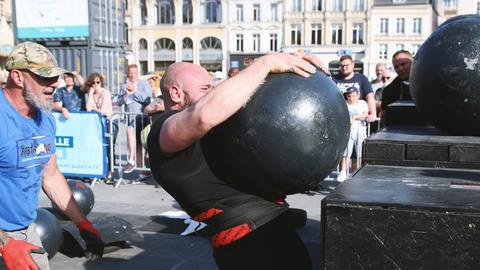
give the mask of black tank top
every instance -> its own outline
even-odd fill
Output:
[[[218,201],[226,198],[243,194],[243,193],[229,186],[224,182],[216,177],[209,168],[205,160],[199,140],[187,148],[172,155],[166,156],[160,150],[159,140],[160,130],[166,119],[179,111],[167,111],[153,124],[148,139],[148,150],[152,174],[156,180],[181,206],[191,217],[195,216],[204,211],[213,207]]]

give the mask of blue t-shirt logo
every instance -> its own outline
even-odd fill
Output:
[[[22,139],[17,141],[18,160],[17,164],[18,168],[27,168],[41,165],[45,164],[53,153],[51,143],[52,139],[48,136],[40,136],[32,138],[26,139]]]

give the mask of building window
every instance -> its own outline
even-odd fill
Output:
[[[322,29],[322,25],[320,24],[312,24],[311,29],[311,44],[314,45],[321,45],[322,43],[321,44]]]
[[[404,49],[404,44],[396,44],[395,47],[395,51],[405,50]]]
[[[148,61],[142,60],[140,60],[139,63],[139,67],[140,73],[141,75],[149,73],[148,72]]]
[[[277,51],[278,49],[278,38],[277,34],[270,34],[270,51]]]
[[[333,11],[339,12],[344,10],[343,5],[343,0],[333,0],[332,12]]]
[[[185,49],[193,49],[193,43],[192,39],[188,38],[184,38],[182,42],[182,48]]]
[[[403,18],[397,18],[396,33],[399,34],[404,34],[405,32],[405,19]]]
[[[253,21],[260,21],[260,4],[254,4],[253,7]]]
[[[299,24],[295,24],[291,25],[291,45],[301,45],[301,25]]]
[[[155,51],[160,50],[171,50],[175,51],[175,45],[174,41],[168,38],[161,38],[154,42],[154,49]]]
[[[301,12],[302,10],[302,0],[293,0],[293,5],[292,10],[295,12]]]
[[[334,44],[338,45],[342,44],[342,24],[338,23],[334,23],[336,24],[332,24],[332,44]]]
[[[139,40],[139,48],[137,49],[142,50],[147,50],[148,45],[146,40],[142,38],[142,39]]]
[[[381,18],[380,21],[380,34],[388,34],[388,18]]]
[[[458,0],[443,0],[445,10],[446,9],[457,9],[458,4],[457,1]]]
[[[279,21],[278,8],[278,4],[276,3],[272,3],[270,7],[271,16],[271,20],[274,21]]]
[[[365,9],[365,0],[355,0],[354,3],[354,11],[364,11]]]
[[[222,45],[220,40],[218,38],[212,37],[207,37],[203,39],[202,39],[200,43],[201,43],[201,48],[204,49],[215,49],[220,50],[222,49]]]
[[[413,44],[412,47],[412,55],[415,55],[419,49],[420,48],[420,44]]]
[[[175,23],[175,19],[174,6],[171,0],[157,0],[155,4],[156,10],[157,20],[156,24],[173,24]]]
[[[380,44],[379,47],[379,59],[387,59],[388,51],[388,49],[387,44]]]
[[[129,34],[130,30],[128,24],[125,23],[124,26],[125,36],[125,40],[127,44],[130,44]]]
[[[480,1],[477,1],[477,10],[476,14],[479,15],[480,15]]]
[[[243,34],[236,34],[236,51],[241,52],[243,52]]]
[[[147,15],[146,0],[141,0],[140,3],[140,9],[141,25],[146,25],[147,23]]]
[[[364,44],[363,37],[363,24],[361,23],[355,23],[353,24],[352,33],[353,37],[352,39],[352,43],[355,44]]]
[[[253,51],[255,52],[259,52],[260,50],[260,34],[253,34]]]
[[[321,11],[322,9],[322,0],[312,0],[312,10],[315,11]]]
[[[421,25],[422,21],[421,18],[414,18],[413,21],[413,33],[416,34],[421,34],[422,28],[421,30]]]
[[[191,1],[192,0],[184,0],[183,3],[183,15],[182,13],[183,19],[183,23],[186,24],[192,24],[193,20],[193,7]]]
[[[236,17],[235,17],[237,22],[242,22],[244,21],[243,8],[243,4],[237,4],[236,7]]]
[[[221,0],[204,0],[202,4],[203,8],[204,16],[204,22],[207,23],[216,23],[221,22]]]

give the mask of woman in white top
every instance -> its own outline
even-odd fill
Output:
[[[98,112],[110,119],[113,112],[112,105],[112,97],[110,91],[104,88],[103,81],[104,83],[103,76],[95,72],[89,75],[86,82],[84,86],[86,91],[88,95],[86,106],[87,111],[93,111]]]

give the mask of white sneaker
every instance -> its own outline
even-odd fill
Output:
[[[339,174],[336,179],[338,182],[342,182],[346,180],[347,178],[347,172],[345,171],[340,171]]]

